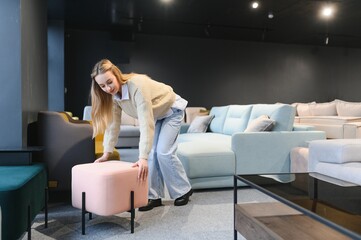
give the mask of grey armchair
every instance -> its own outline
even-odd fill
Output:
[[[88,121],[73,120],[67,113],[63,112],[42,111],[38,113],[37,134],[37,144],[44,147],[43,151],[36,160],[43,162],[45,162],[48,168],[49,190],[56,191],[69,191],[71,188],[71,171],[72,167],[78,164],[94,162],[95,158],[95,146],[94,139],[92,139],[92,127]]]

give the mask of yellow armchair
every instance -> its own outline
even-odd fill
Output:
[[[98,158],[102,156],[104,151],[103,144],[103,139],[104,135],[102,134],[100,134],[95,137],[95,154],[96,158]],[[115,149],[114,149],[112,154],[110,154],[109,159],[110,160],[120,160],[120,156],[119,152]]]

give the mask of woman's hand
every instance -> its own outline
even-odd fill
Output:
[[[137,167],[139,167],[138,174],[138,179],[142,181],[146,181],[148,176],[148,163],[146,159],[140,159],[131,166],[133,167],[139,166]]]
[[[94,163],[100,163],[108,160],[109,156],[109,153],[108,152],[104,152],[102,156],[94,161]]]

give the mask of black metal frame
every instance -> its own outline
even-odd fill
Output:
[[[87,211],[86,210],[86,192],[82,192],[82,235],[85,235],[85,216],[88,212],[89,214],[89,220],[93,219],[92,218],[92,213]],[[131,191],[130,199],[131,207],[130,211],[131,215],[131,233],[134,233],[134,222],[135,216],[134,199],[134,191]]]

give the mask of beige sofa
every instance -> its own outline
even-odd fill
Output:
[[[327,138],[331,139],[354,138],[361,138],[361,103],[355,102],[349,102],[336,99],[336,100],[330,102],[320,103],[313,102],[309,103],[297,103],[291,104],[297,109],[296,113],[295,122],[294,120],[295,125],[309,125],[314,126],[316,130],[325,131]]]

